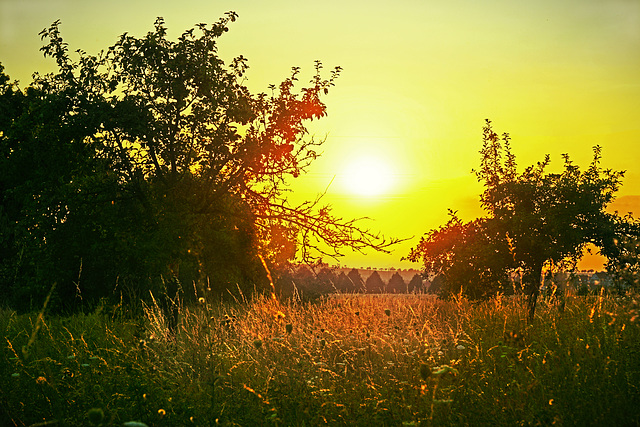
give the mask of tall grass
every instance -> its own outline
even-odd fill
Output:
[[[18,315],[8,310],[0,311],[0,327],[4,333],[5,348],[0,355],[0,425],[16,426],[50,423],[61,425],[120,425],[133,420],[151,425],[474,425],[637,425],[640,421],[640,324],[636,299],[604,296],[569,297],[562,313],[551,303],[542,303],[534,325],[529,326],[519,300],[498,298],[476,305],[462,299],[447,302],[418,296],[397,297],[344,295],[314,303],[286,302],[260,297],[238,304],[206,303],[181,309],[177,330],[167,329],[163,314],[155,304],[146,308],[144,318],[135,319],[98,313],[43,319],[36,340],[28,346],[39,315]]]

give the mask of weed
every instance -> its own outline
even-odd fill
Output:
[[[0,356],[0,425],[28,425],[52,421],[64,425],[297,425],[524,425],[569,424],[632,425],[640,422],[640,328],[637,312],[637,295],[616,299],[604,295],[567,297],[564,313],[542,302],[534,325],[528,325],[518,298],[499,298],[474,305],[460,297],[449,302],[421,296],[399,297],[344,295],[311,303],[296,301],[282,303],[268,296],[234,304],[199,301],[192,306],[181,307],[174,333],[170,333],[163,312],[156,304],[146,307],[144,319],[112,318],[101,312],[67,317],[47,317],[39,313],[19,316],[8,310],[0,311],[0,324],[6,345]]]

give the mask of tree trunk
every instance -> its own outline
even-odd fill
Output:
[[[527,303],[528,313],[528,322],[532,324],[535,317],[535,311],[540,288],[542,271],[542,264],[540,264],[527,271],[523,277],[523,281],[525,285],[525,288],[528,299]]]

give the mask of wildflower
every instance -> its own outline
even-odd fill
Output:
[[[87,413],[90,423],[94,425],[98,425],[101,424],[104,419],[104,413],[102,409],[100,408],[92,408]]]
[[[41,376],[39,376],[36,380],[37,383],[41,385],[43,385],[47,383],[47,381],[45,377]]]
[[[198,301],[200,304],[204,304],[205,303],[205,299],[204,297],[200,297],[198,300]]]
[[[274,316],[277,319],[275,320],[280,320],[284,318],[285,316],[285,314],[281,311],[277,311]]]
[[[467,348],[464,345],[460,344],[456,346],[456,349],[459,350],[464,350]]]
[[[258,339],[254,340],[253,344],[256,349],[260,349],[262,346],[262,340]]]
[[[162,418],[166,415],[166,411],[162,408],[157,411],[160,418]]]
[[[293,325],[289,323],[285,325],[285,329],[287,334],[291,334],[293,329]]]
[[[386,316],[390,316],[391,314],[391,310],[389,309],[385,309],[384,312]]]
[[[235,319],[231,317],[226,314],[225,314],[220,322],[221,326],[226,327],[232,326],[231,325],[234,320]]]

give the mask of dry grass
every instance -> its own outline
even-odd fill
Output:
[[[315,303],[280,303],[267,297],[240,304],[205,303],[182,309],[176,334],[169,333],[158,306],[147,307],[144,319],[113,318],[100,313],[62,318],[45,319],[35,341],[24,354],[38,315],[20,316],[5,310],[0,315],[6,346],[0,358],[0,424],[23,426],[52,420],[64,425],[92,425],[88,414],[92,408],[98,408],[90,416],[104,425],[120,425],[133,420],[153,425],[538,425],[564,424],[633,425],[640,422],[640,323],[634,298],[569,297],[564,314],[543,301],[535,325],[528,326],[519,300],[498,298],[477,305],[464,300],[447,302],[419,296],[342,296]]]

